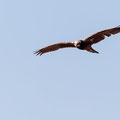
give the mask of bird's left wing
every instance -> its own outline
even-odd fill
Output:
[[[89,37],[84,40],[84,42],[86,42],[91,45],[94,44],[95,44],[99,42],[104,39],[105,39],[105,36],[110,37],[113,33],[113,35],[119,33],[120,31],[120,26],[113,28],[104,30],[96,33]]]
[[[75,46],[73,42],[64,42],[60,43],[57,43],[43,48],[34,52],[34,54],[39,55],[41,55],[45,53],[57,50],[61,48],[71,47],[75,47]]]

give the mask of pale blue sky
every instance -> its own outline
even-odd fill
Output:
[[[120,0],[45,0],[1,0],[0,3],[0,58],[0,99],[0,120],[120,120],[120,34],[115,35],[98,44],[92,46],[101,53],[99,54],[93,54],[75,49],[64,49],[37,57],[33,53],[33,51],[57,42],[72,41],[82,39],[98,31],[120,25]]]

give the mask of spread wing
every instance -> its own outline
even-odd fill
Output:
[[[94,44],[95,44],[101,41],[101,40],[105,39],[105,36],[110,37],[112,35],[116,34],[120,32],[120,26],[113,28],[101,31],[96,33],[89,37],[84,40],[86,42],[91,45]]]
[[[39,55],[41,55],[45,53],[57,50],[61,48],[71,47],[75,47],[73,42],[64,42],[62,43],[57,43],[43,48],[34,52],[34,54]]]

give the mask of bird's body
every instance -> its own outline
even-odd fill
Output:
[[[76,47],[77,48],[81,50],[87,50],[88,52],[97,53],[99,53],[93,49],[89,43],[84,41],[85,40],[78,40],[74,42],[74,43]]]
[[[106,38],[105,37],[105,36],[110,37],[113,33],[113,35],[119,33],[120,31],[120,26],[117,27],[105,30],[98,32],[87,38],[83,40],[77,40],[73,42],[67,42],[57,43],[43,48],[37,51],[35,51],[36,56],[37,55],[41,55],[45,53],[57,50],[61,48],[65,48],[70,47],[77,48],[81,50],[87,50],[89,52],[96,53],[100,53],[98,52],[92,48],[92,45],[97,43]]]

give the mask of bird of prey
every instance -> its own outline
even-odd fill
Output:
[[[34,54],[42,56],[41,55],[48,52],[50,52],[55,51],[62,48],[66,48],[70,47],[77,48],[81,50],[85,50],[89,52],[95,53],[99,53],[99,52],[93,49],[92,46],[92,45],[97,43],[103,40],[104,38],[105,40],[105,36],[110,37],[112,35],[116,34],[120,32],[120,26],[113,28],[104,30],[96,33],[89,37],[83,40],[77,40],[73,42],[64,42],[53,44],[49,46],[45,47],[34,52]]]

